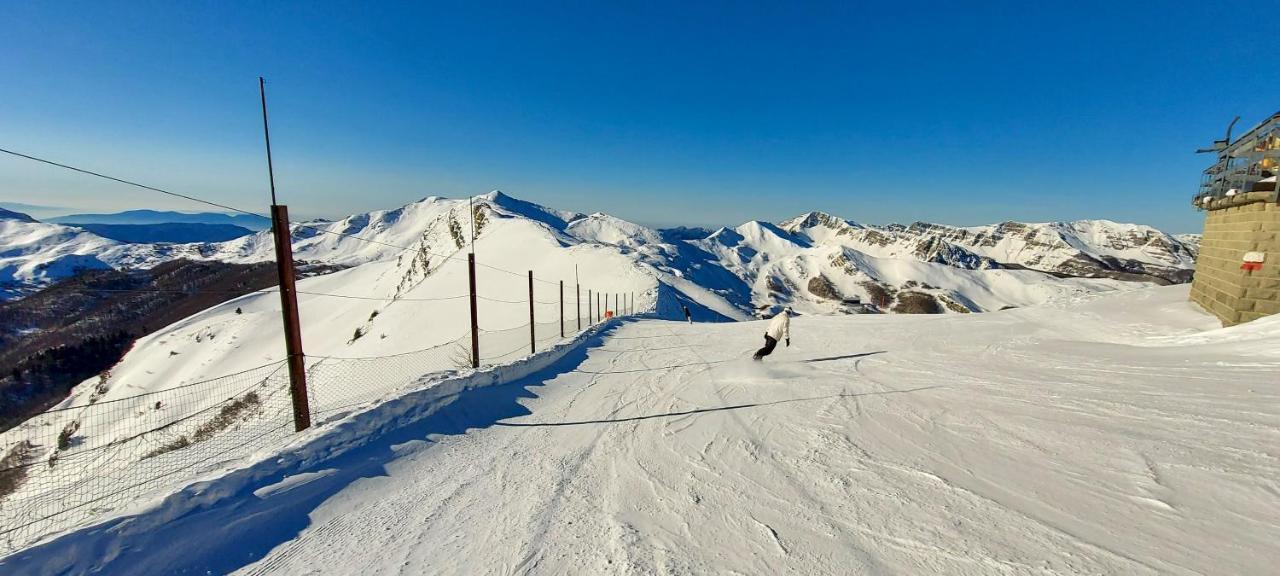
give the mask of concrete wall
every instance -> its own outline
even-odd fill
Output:
[[[1280,312],[1280,205],[1269,199],[1213,208],[1206,212],[1205,227],[1191,293],[1192,300],[1220,318],[1226,327]],[[1246,271],[1241,269],[1244,253],[1251,251],[1266,252],[1266,260],[1259,271]]]

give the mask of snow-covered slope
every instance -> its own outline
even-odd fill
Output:
[[[90,527],[10,557],[0,569],[13,573],[161,573],[704,574],[1268,574],[1280,552],[1280,504],[1274,489],[1280,466],[1274,453],[1280,410],[1274,375],[1280,370],[1280,316],[1226,329],[1188,302],[1185,285],[1079,297],[1047,306],[978,315],[801,317],[793,321],[793,344],[757,365],[744,357],[759,344],[763,324],[693,324],[656,320],[627,322],[545,369],[508,384],[463,390],[443,382],[350,419],[301,447],[245,461],[124,518]],[[394,428],[384,422],[412,405],[419,416]]]
[[[481,359],[484,364],[502,364],[529,355],[530,341],[527,270],[535,273],[535,334],[540,349],[560,341],[560,282],[564,282],[564,314],[569,335],[577,331],[579,315],[587,315],[588,289],[610,311],[620,311],[618,295],[633,296],[636,310],[655,310],[659,294],[688,293],[681,298],[706,301],[710,307],[733,311],[732,305],[609,245],[584,242],[564,232],[582,216],[541,210],[496,193],[475,199],[476,220],[475,243],[471,244],[469,201],[431,198],[394,211],[380,212],[328,224],[329,229],[379,240],[376,244],[310,230],[296,244],[299,257],[351,266],[338,272],[298,280],[300,313],[314,412],[327,417],[377,399],[426,374],[459,370],[470,363],[457,359],[469,351],[468,267],[464,247],[476,252]],[[221,304],[142,337],[110,371],[81,383],[53,410],[0,434],[6,453],[27,441],[20,462],[50,464],[29,467],[19,489],[1,499],[0,524],[28,526],[39,519],[51,496],[72,497],[59,486],[78,485],[74,497],[93,500],[100,511],[113,509],[109,499],[118,486],[100,479],[131,474],[130,465],[155,466],[164,458],[186,458],[179,450],[169,457],[164,441],[129,441],[145,431],[164,430],[169,423],[197,422],[255,380],[253,406],[277,406],[288,394],[272,375],[284,357],[279,294],[259,291]],[[75,524],[76,516],[57,516],[52,525],[30,528],[34,533]],[[227,258],[251,260],[260,248],[250,240],[238,245],[244,250]],[[248,417],[242,428],[279,416],[269,410]],[[187,391],[150,398],[139,395],[176,389]],[[85,466],[80,456],[108,459]],[[0,543],[16,536],[0,530]],[[189,453],[202,456],[208,443]],[[575,277],[582,283],[581,297],[576,293]],[[198,470],[196,463],[185,462],[181,467]]]
[[[112,267],[106,254],[124,245],[77,228],[13,217],[0,217],[0,299],[15,297],[46,283],[74,274],[78,269],[104,269]]]

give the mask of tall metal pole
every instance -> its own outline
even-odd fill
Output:
[[[588,305],[587,309],[588,313],[588,325],[594,323],[594,313],[592,307],[592,289],[588,289]]]
[[[582,330],[581,314],[582,310],[581,305],[581,289],[580,284],[576,284],[575,309],[575,314],[577,326],[577,332]]]
[[[290,379],[290,392],[296,432],[301,431],[311,426],[305,364],[305,357],[302,345],[300,318],[296,294],[295,276],[287,207],[277,204],[274,182],[273,162],[271,154],[264,79],[260,77],[260,92],[272,203],[271,207],[272,225],[284,329],[286,353]]]
[[[564,282],[562,279],[559,283],[560,309],[560,333],[562,340],[565,336],[564,323]]]
[[[273,206],[277,204],[273,170],[272,156],[269,135],[267,108],[265,96],[265,83],[263,77],[259,77],[261,104],[263,113],[264,135],[268,165],[271,197],[271,203]]]
[[[471,344],[472,366],[478,369],[480,364],[480,359],[478,333],[477,302],[476,270],[475,261],[475,253],[468,253],[469,281],[470,319],[471,325]]]
[[[529,308],[530,336],[531,354],[536,353],[536,333],[534,293],[534,285],[533,270],[528,270],[528,290]]]

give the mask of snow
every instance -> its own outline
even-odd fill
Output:
[[[953,304],[945,312],[998,310],[1005,307],[1038,304],[1084,291],[1113,290],[1118,285],[1105,281],[1058,281],[1052,275],[1080,277],[1106,276],[1117,267],[1125,273],[1151,274],[1150,281],[1185,281],[1194,265],[1197,237],[1173,237],[1151,227],[1099,220],[1040,224],[1004,223],[985,227],[959,228],[934,224],[868,226],[814,211],[776,225],[756,220],[697,239],[666,238],[658,231],[605,214],[583,214],[544,207],[496,192],[472,198],[477,208],[499,220],[516,220],[532,225],[534,235],[560,246],[600,246],[640,265],[661,282],[690,281],[699,287],[698,304],[720,319],[740,319],[787,304],[807,313],[842,313],[844,299],[869,300],[868,281],[890,290],[924,291]],[[275,257],[271,233],[266,231],[220,243],[170,244],[121,244],[72,227],[15,221],[0,221],[0,298],[10,298],[73,273],[77,268],[147,268],[178,258],[245,263],[268,261]],[[471,239],[469,201],[432,196],[394,209],[357,214],[335,221],[318,221],[292,225],[296,260],[346,268],[408,257],[405,249],[451,255]],[[839,299],[810,292],[810,282],[838,287]],[[1036,274],[986,274],[981,271],[1018,266],[1041,272]],[[886,261],[876,268],[857,268],[873,259]],[[927,283],[935,288],[906,285]]]
[[[99,257],[102,253],[121,244],[74,227],[13,219],[0,219],[0,290],[7,285],[38,284],[68,276],[78,268],[101,269],[110,267]],[[0,299],[5,296],[0,292]]]
[[[1280,316],[1225,329],[1187,301],[1186,286],[1077,294],[1036,307],[983,314],[927,316],[803,316],[792,319],[792,343],[758,365],[744,358],[760,344],[764,323],[682,323],[658,319],[624,320],[532,364],[429,382],[305,437],[288,450],[203,479],[126,517],[70,533],[3,560],[4,571],[18,573],[108,572],[542,574],[577,573],[1122,573],[1127,574],[1268,573],[1280,551],[1280,500],[1276,499],[1280,437]]]

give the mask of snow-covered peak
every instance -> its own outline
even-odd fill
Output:
[[[783,229],[772,223],[755,220],[743,224],[733,229],[743,237],[745,242],[758,249],[783,250],[790,250],[807,247],[810,243],[803,237]]]
[[[597,212],[577,219],[568,224],[566,232],[576,238],[587,241],[620,246],[635,247],[644,244],[658,244],[663,243],[660,234],[656,231],[646,227],[602,213]]]
[[[476,197],[475,200],[482,201],[501,210],[504,216],[522,217],[542,223],[558,231],[564,231],[569,222],[584,217],[580,213],[553,209],[537,204],[509,196],[498,190],[495,190],[487,194]]]
[[[105,253],[122,245],[117,242],[74,227],[13,218],[0,220],[0,300],[14,297],[36,287],[73,274],[82,269],[104,269],[112,267],[102,258]]]
[[[851,228],[856,229],[864,228],[864,226],[854,221],[843,219],[821,211],[813,211],[784,221],[779,224],[781,228],[790,232],[799,232],[813,229],[822,228],[835,232]]]

